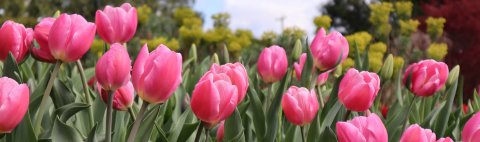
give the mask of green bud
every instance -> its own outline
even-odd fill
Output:
[[[61,12],[58,10],[54,13],[53,18],[58,18],[60,16]]]
[[[212,60],[212,63],[215,63],[220,64],[219,58],[217,53],[214,53],[211,60]]]
[[[302,48],[303,48],[302,45],[301,40],[297,39],[297,41],[296,41],[291,55],[294,60],[298,60],[301,55],[303,51]]]
[[[337,65],[334,73],[334,76],[337,77],[341,76],[343,72],[341,71],[343,70],[341,65],[338,66]]]
[[[195,62],[195,64],[198,58],[196,45],[194,44],[192,44],[190,49],[189,54],[190,58],[194,60],[192,61]]]
[[[226,45],[224,45],[223,48],[223,53],[224,61],[225,63],[229,63],[230,61],[229,62],[230,58],[228,49]]]
[[[379,72],[380,76],[384,79],[389,79],[391,78],[393,74],[394,64],[393,59],[393,55],[391,54],[389,54],[385,60],[383,65]]]
[[[455,81],[457,81],[459,76],[460,66],[458,65],[456,65],[449,73],[447,81],[447,85],[451,85],[455,83]]]

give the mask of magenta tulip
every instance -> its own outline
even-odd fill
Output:
[[[429,129],[425,129],[421,128],[418,124],[413,124],[406,129],[401,137],[400,142],[436,142],[436,135]]]
[[[19,84],[14,80],[7,77],[1,77],[0,80],[0,134],[5,133],[10,133],[21,121],[26,113],[28,109],[29,103],[29,87],[25,84]]]
[[[322,27],[317,33],[311,44],[310,48],[314,61],[316,67],[321,70],[327,70],[333,68],[342,62],[347,58],[349,50],[349,46],[347,41],[345,37],[341,33],[334,31],[330,32],[327,36],[325,31]]]
[[[349,121],[345,122],[337,122],[336,125],[337,136],[339,142],[388,142],[388,134],[386,129],[381,119],[375,114],[371,114],[367,117],[363,116],[358,116]]]
[[[132,82],[136,90],[138,95],[144,100],[151,104],[155,104],[164,103],[170,97],[180,84],[182,80],[181,71],[182,73],[182,55],[171,50],[167,47],[163,45],[159,45],[153,52],[149,53],[148,50],[147,44],[145,44],[140,51],[135,62],[134,67],[132,73]]]
[[[207,71],[202,78],[196,85],[193,92],[190,105],[192,110],[196,116],[210,127],[214,126],[220,122],[224,120],[232,114],[238,104],[239,100],[237,86],[233,84],[230,78],[227,74],[223,73],[216,73],[212,71]]]
[[[215,64],[215,63],[211,65],[210,71],[216,74],[220,74],[222,73],[227,75],[230,79],[233,85],[237,86],[238,96],[239,96],[238,101],[241,102],[245,96],[249,85],[248,79],[248,75],[245,68],[242,64],[237,62],[238,63],[228,63],[223,65]]]
[[[441,89],[445,84],[448,77],[449,72],[448,67],[445,63],[432,60],[422,60],[421,62],[415,63],[411,65],[407,68],[405,73],[403,79],[404,84],[408,84],[407,83],[408,78],[410,78],[409,86],[407,86],[415,95],[420,96],[430,96]]]
[[[120,44],[113,44],[110,48],[98,61],[95,68],[96,78],[98,82],[102,87],[103,89],[111,91],[116,90],[121,87],[128,83],[130,79],[131,61],[127,51],[125,47]]]
[[[48,42],[50,30],[55,21],[55,18],[44,18],[35,26],[34,33],[34,37],[40,47],[38,48],[32,48],[32,56],[38,60],[45,62],[54,63],[56,62],[56,60],[51,54]]]
[[[476,112],[478,113],[475,114],[466,122],[462,131],[462,138],[463,142],[478,142],[476,141],[480,140],[480,113]]]
[[[331,71],[332,70],[325,72],[321,74],[318,76],[316,81],[317,85],[322,85],[326,83],[329,77],[329,74]]]
[[[51,55],[57,60],[65,62],[71,62],[79,60],[89,49],[94,39],[96,29],[95,24],[86,21],[82,16],[75,14],[70,15],[68,14],[61,14],[55,21],[51,27],[48,36],[48,45]],[[46,52],[46,49],[41,51]]]
[[[219,126],[217,130],[216,136],[217,142],[221,142],[223,141],[224,133],[224,121],[222,121]]]
[[[131,82],[128,82],[128,83],[118,89],[114,92],[114,96],[112,101],[113,107],[116,110],[123,111],[127,111],[129,107],[131,107],[133,103],[134,99],[134,88]],[[109,92],[101,88],[101,86],[98,82],[97,84],[97,90],[101,96],[100,98],[101,98],[104,103],[107,103],[109,94],[107,93]]]
[[[360,72],[354,68],[350,68],[344,76],[340,83],[338,97],[340,102],[349,110],[360,112],[368,110],[371,106],[377,95],[380,88],[380,81],[379,76],[375,73],[364,71]]]
[[[316,115],[319,108],[319,104],[314,90],[309,91],[308,89],[301,87],[291,86],[283,96],[282,99],[282,108],[288,121],[296,125],[303,126],[310,123],[314,118]]]
[[[449,137],[445,138],[441,138],[435,142],[455,142]]]
[[[97,27],[98,34],[102,39],[110,44],[117,43],[125,43],[131,39],[134,35],[136,31],[138,19],[137,21],[137,10],[128,3],[123,3],[120,7],[116,7],[106,6],[103,11],[99,10],[96,11],[95,23]]]
[[[264,82],[271,83],[276,82],[282,79],[286,73],[287,72],[288,62],[285,50],[281,47],[274,45],[272,47],[266,48],[263,49],[259,56],[257,65],[258,67],[258,72]]]
[[[7,21],[3,23],[2,27],[0,29],[0,60],[4,61],[7,57],[10,51],[12,54],[16,61],[18,63],[22,61],[28,52],[29,49],[32,44],[33,36],[33,32],[31,28],[25,28],[24,25],[13,22],[14,21],[7,20]]]

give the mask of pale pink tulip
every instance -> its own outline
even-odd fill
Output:
[[[407,68],[405,73],[403,79],[404,84],[407,84],[408,79],[410,78],[410,85],[406,87],[408,87],[415,95],[420,96],[430,96],[441,89],[445,84],[448,77],[449,72],[448,67],[445,63],[429,59],[430,60],[423,60],[417,63],[412,64]]]
[[[29,103],[29,99],[30,95],[28,86],[25,84],[19,84],[14,80],[7,77],[1,77],[0,80],[0,134],[5,133],[10,133],[22,120],[26,113],[28,109]],[[28,117],[30,116],[25,116]]]
[[[33,38],[33,32],[31,28],[25,28],[24,25],[23,25],[9,20],[5,21],[0,29],[0,60],[4,61],[7,57],[10,51],[12,54],[16,61],[18,63],[22,61],[28,52],[30,47],[31,47]]]
[[[319,108],[319,104],[314,90],[309,91],[308,89],[301,87],[291,86],[283,96],[282,99],[282,108],[288,121],[296,125],[298,125],[302,126],[308,124],[313,120],[317,113]]]
[[[98,82],[102,87],[103,89],[112,91],[117,89],[127,84],[130,79],[131,61],[127,51],[125,47],[120,44],[112,44],[111,47],[98,61],[95,68],[96,78]]]
[[[336,125],[337,137],[340,142],[388,142],[388,134],[386,129],[381,119],[377,115],[373,113],[367,117],[363,116],[358,116],[349,121],[345,122],[337,122]]]
[[[287,72],[288,62],[285,50],[281,47],[274,45],[272,47],[266,48],[263,49],[259,56],[257,64],[258,68],[258,72],[264,82],[271,83],[276,82],[282,79],[286,73]]]
[[[345,37],[341,33],[334,31],[330,32],[327,36],[325,31],[322,27],[317,33],[311,44],[310,48],[314,62],[317,68],[321,70],[326,70],[331,69],[340,64],[347,58],[349,50],[349,46],[347,41]]]
[[[95,23],[97,27],[97,31],[99,35],[102,39],[110,44],[117,43],[125,43],[131,39],[134,35],[136,31],[138,21],[137,18],[137,10],[128,3],[123,3],[120,7],[116,7],[106,6],[104,10],[97,10],[96,12]]]
[[[375,73],[364,71],[360,72],[354,68],[350,68],[344,76],[340,83],[338,97],[340,102],[349,110],[360,112],[368,110],[371,106],[377,95],[380,88],[380,81],[379,76]]]
[[[132,82],[136,90],[138,95],[144,100],[151,104],[157,104],[166,102],[178,87],[182,80],[181,71],[182,73],[182,55],[171,50],[167,47],[163,45],[159,45],[153,52],[149,53],[147,45],[145,44],[140,51],[135,62],[134,67],[132,73]]]

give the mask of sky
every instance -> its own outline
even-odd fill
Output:
[[[206,29],[213,27],[213,22],[210,17],[215,13],[224,12],[228,12],[231,16],[230,23],[230,27],[234,29],[241,28],[246,28],[252,30],[252,31],[256,37],[260,37],[264,31],[275,31],[276,33],[280,33],[282,28],[279,18],[284,17],[284,27],[297,26],[307,31],[309,37],[313,35],[315,28],[313,21],[313,17],[320,15],[319,7],[327,2],[329,0],[196,0],[194,7],[195,10],[200,11],[203,15],[205,20],[204,27]]]

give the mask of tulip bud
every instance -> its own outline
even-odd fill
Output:
[[[384,63],[380,71],[380,73],[379,73],[383,80],[384,79],[390,79],[392,77],[393,73],[393,55],[391,54],[389,54],[385,61],[384,62]]]
[[[377,74],[365,71],[360,72],[354,68],[350,68],[344,76],[340,83],[338,97],[340,102],[349,110],[360,112],[368,110],[371,106],[377,95],[380,88],[380,80]]]
[[[15,59],[17,63],[20,63],[24,58],[28,52],[29,49],[32,44],[33,36],[33,32],[31,28],[25,28],[24,25],[13,22],[14,21],[7,20],[7,21],[3,23],[2,27],[0,29],[0,60],[4,61],[7,57],[9,53],[13,53],[12,54]]]
[[[436,138],[436,135],[429,129],[425,129],[421,128],[418,124],[413,124],[406,129],[401,137],[400,142],[435,142]]]
[[[7,77],[1,77],[0,80],[0,115],[0,134],[5,133],[10,133],[22,120],[28,109],[29,103],[29,99],[30,95],[28,86],[25,84],[19,84],[14,80]]]
[[[480,128],[479,130],[480,122],[480,113],[476,112],[478,113],[475,114],[466,122],[462,131],[462,138],[463,142],[477,142],[479,139],[480,141]]]
[[[96,11],[95,22],[97,29],[99,35],[102,39],[110,44],[117,43],[125,43],[131,39],[134,35],[136,31],[138,21],[137,18],[137,10],[128,3],[123,3],[120,7],[116,7],[106,6],[103,11],[99,10]]]
[[[318,112],[319,104],[314,90],[309,91],[308,89],[301,87],[291,86],[283,96],[282,99],[282,108],[288,121],[296,125],[303,126],[310,123],[314,118]]]
[[[32,48],[32,56],[38,60],[44,62],[55,63],[56,59],[51,54],[48,42],[49,38],[48,40],[50,30],[56,19],[47,17],[48,18],[44,18],[35,26],[34,33],[34,37],[40,47],[41,48]]]
[[[222,142],[224,135],[224,121],[222,121],[219,126],[217,130],[216,136],[217,142]]]
[[[267,83],[273,83],[278,81],[282,79],[286,73],[287,72],[288,62],[285,50],[281,47],[274,45],[272,47],[266,48],[263,49],[259,56],[257,65],[258,67],[258,72],[260,75],[263,81]]]
[[[181,71],[182,73],[182,55],[171,50],[164,45],[159,45],[155,50],[148,54],[148,47],[146,43],[141,49],[136,59],[132,73],[132,82],[136,90],[138,95],[145,101],[152,104],[157,104],[166,102],[167,100],[174,92],[180,84],[182,80]]]
[[[60,16],[61,12],[62,11],[59,10],[55,11],[55,12],[52,17],[54,18],[58,18]]]
[[[322,71],[326,70],[331,69],[340,64],[347,58],[349,50],[349,46],[347,41],[343,35],[336,31],[330,32],[327,36],[325,31],[322,27],[317,33],[311,44],[310,48],[315,65],[318,69]]]
[[[295,75],[298,81],[299,80],[301,79],[301,75],[304,65],[306,61],[307,55],[306,53],[302,53],[299,59],[299,62],[295,62],[293,66],[294,66],[295,74]]]
[[[346,122],[337,122],[336,125],[337,136],[339,142],[361,142],[359,141],[368,142],[388,142],[388,134],[386,129],[381,119],[375,114],[371,114],[367,117],[363,116],[358,116]]]
[[[291,55],[294,60],[300,59],[298,58],[302,55],[303,49],[302,43],[300,39],[297,39],[296,41]]]
[[[459,76],[460,66],[458,65],[456,65],[450,72],[447,79],[447,83],[448,85],[452,85],[456,82],[454,81],[457,81]]]
[[[212,59],[212,63],[216,64],[220,64],[219,58],[217,53],[214,53],[212,56],[211,61]]]
[[[96,78],[98,82],[102,87],[102,88],[106,90],[113,91],[128,83],[130,79],[131,61],[126,48],[121,45],[122,44],[117,44],[119,43],[111,45],[111,47],[98,61],[95,68]]]
[[[415,63],[411,65],[407,68],[405,73],[403,79],[404,84],[407,84],[411,92],[418,96],[430,96],[441,89],[445,85],[448,75],[448,67],[445,63],[432,60],[422,60],[421,62]]]
[[[129,81],[128,83],[118,89],[114,92],[113,103],[113,109],[121,111],[127,111],[129,107],[131,107],[133,103],[134,95],[134,89],[132,83]],[[102,89],[99,83],[97,83],[97,90],[101,96],[100,98],[101,98],[104,103],[107,103],[109,94],[107,93],[109,92],[103,89]]]
[[[334,76],[336,77],[340,77],[343,73],[343,69],[342,65],[340,65],[335,68]]]
[[[190,58],[191,58],[195,61],[192,62],[197,63],[198,57],[197,52],[197,48],[195,44],[192,44],[189,52]]]
[[[65,62],[71,62],[79,60],[90,48],[95,36],[96,29],[95,24],[86,21],[82,16],[75,14],[70,15],[66,14],[61,14],[55,21],[51,27],[48,33],[48,45],[51,56],[58,60]],[[39,49],[44,52],[45,55],[49,53],[45,50]]]

